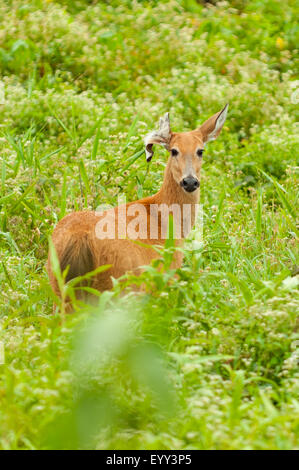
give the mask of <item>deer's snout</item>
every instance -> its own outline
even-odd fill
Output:
[[[180,183],[183,188],[188,192],[192,192],[196,190],[200,185],[199,180],[196,178],[192,176],[188,176],[188,177],[182,179],[181,183]]]

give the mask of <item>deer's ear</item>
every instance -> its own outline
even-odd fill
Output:
[[[212,140],[214,140],[218,137],[226,119],[228,110],[228,104],[226,104],[226,105],[222,110],[211,117],[201,125],[201,126],[198,130],[201,134],[203,138],[204,143],[206,143]]]
[[[169,117],[169,113],[165,113],[164,117],[160,118],[159,126],[159,130],[150,133],[144,138],[145,146],[146,159],[148,163],[152,159],[153,153],[153,145],[158,144],[163,146],[167,149],[169,149],[169,144],[171,137],[171,133]]]

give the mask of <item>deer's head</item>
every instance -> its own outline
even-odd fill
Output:
[[[200,183],[200,174],[203,152],[206,143],[217,138],[223,126],[226,119],[228,108],[228,103],[222,110],[211,117],[198,128],[192,131],[179,133],[172,132],[170,128],[169,113],[166,113],[164,117],[160,119],[159,130],[152,132],[146,136],[145,140],[147,161],[150,161],[153,155],[153,144],[159,144],[165,147],[170,153],[169,167],[175,182],[181,186],[183,190],[189,193],[196,191],[199,187]]]

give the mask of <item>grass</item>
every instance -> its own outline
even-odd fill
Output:
[[[298,449],[299,412],[298,359],[298,209],[298,104],[294,94],[298,86],[298,31],[295,1],[239,1],[206,3],[188,0],[149,2],[33,1],[1,2],[0,17],[4,18],[0,39],[1,87],[4,91],[0,125],[0,241],[1,259],[0,340],[5,350],[5,363],[0,366],[0,447],[4,449],[84,448],[135,449]],[[185,247],[185,261],[176,278],[168,268],[172,250],[171,242],[164,251],[164,270],[151,265],[138,281],[147,285],[144,295],[121,295],[117,281],[112,291],[99,295],[98,307],[84,307],[74,315],[52,314],[53,299],[45,269],[49,236],[58,220],[71,211],[117,203],[118,196],[125,194],[128,201],[152,194],[160,188],[167,152],[158,148],[150,165],[145,162],[142,138],[168,110],[174,130],[192,129],[227,103],[231,103],[228,119],[220,138],[205,151],[201,185],[204,228],[203,243],[191,244],[198,233],[198,226]]]

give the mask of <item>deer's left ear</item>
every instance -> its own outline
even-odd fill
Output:
[[[201,126],[198,130],[201,134],[203,138],[204,143],[206,143],[212,140],[214,140],[218,137],[226,119],[228,110],[228,104],[226,104],[226,105],[222,110],[211,117],[201,125]]]
[[[152,132],[146,136],[144,140],[145,144],[145,150],[147,163],[151,160],[153,155],[153,145],[158,144],[163,146],[167,149],[169,149],[169,144],[171,137],[171,133],[169,117],[169,113],[165,113],[164,117],[160,118],[159,126],[159,130]]]

